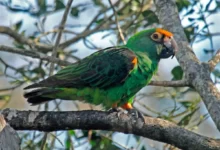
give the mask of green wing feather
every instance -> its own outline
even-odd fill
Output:
[[[24,89],[43,87],[51,87],[68,88],[75,87],[73,88],[90,87],[96,87],[104,89],[122,83],[126,79],[130,72],[134,67],[132,60],[137,57],[132,51],[125,47],[111,47],[104,49],[97,52],[76,63],[73,64],[61,70],[56,74],[38,83],[29,86]]]

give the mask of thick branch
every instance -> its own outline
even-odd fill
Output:
[[[175,146],[185,150],[198,150],[205,149],[216,150],[220,148],[220,141],[205,137],[192,132],[178,126],[165,120],[148,117],[145,117],[145,124],[141,120],[136,121],[130,116],[126,114],[122,113],[118,116],[118,112],[110,113],[111,112],[95,111],[90,110],[84,111],[54,112],[50,112],[42,111],[44,112],[30,111],[20,111],[14,110],[6,109],[1,112],[10,126],[17,130],[34,130],[47,131],[68,130],[72,129],[99,130],[103,130],[116,131],[126,133],[130,133],[149,138],[155,140],[175,145]]]
[[[220,61],[220,50],[218,50],[214,57],[208,62],[210,67],[210,70],[213,71],[215,67]]]
[[[175,3],[175,0],[154,0],[156,7],[157,7],[158,17],[160,21],[164,26],[164,27],[174,33],[175,39],[179,47],[179,51],[176,56],[181,66],[184,71],[186,80],[193,86],[200,95],[202,98],[210,114],[218,129],[220,130],[220,94],[217,88],[213,83],[210,78],[210,69],[209,65],[200,62],[196,57],[192,50],[188,45],[187,39],[180,21],[178,14],[179,14]]]
[[[11,53],[15,53],[21,55],[30,57],[35,58],[42,59],[40,60],[45,60],[47,61],[56,63],[63,66],[64,66],[72,64],[66,61],[63,61],[57,58],[55,58],[45,55],[45,54],[34,51],[21,49],[19,48],[15,48],[2,45],[0,45],[0,51],[10,52]]]

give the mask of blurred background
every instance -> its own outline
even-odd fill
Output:
[[[46,55],[51,56],[52,52],[51,48],[40,48],[35,45],[42,44],[49,47],[54,45],[67,0],[0,0],[0,45],[4,45],[32,51]],[[73,63],[101,49],[109,46],[122,45],[123,42],[119,36],[112,8],[107,0],[74,0],[69,13],[58,51],[57,58]],[[219,132],[210,117],[200,97],[194,89],[187,87],[178,88],[147,86],[138,93],[135,98],[134,107],[140,111],[145,115],[165,119],[194,132],[213,138],[220,138]],[[75,101],[62,101],[58,100],[37,106],[30,106],[23,97],[23,88],[31,83],[36,82],[48,77],[50,64],[49,62],[29,57],[24,55],[20,55],[7,52],[2,52],[0,47],[0,109],[11,108],[22,110],[37,110],[64,111],[71,110],[102,109],[102,106],[95,106]],[[48,133],[45,139],[45,133],[34,131],[19,131],[20,138],[22,138],[21,149],[55,149],[59,150],[66,149],[85,150],[83,149],[104,150],[126,149],[135,150],[149,150],[178,149],[172,146],[145,138],[132,135],[119,133],[115,132],[71,130]],[[220,1],[216,0],[176,0],[180,17],[189,42],[198,58],[202,61],[207,61],[211,59],[220,47]],[[162,27],[159,23],[156,14],[156,9],[152,0],[111,0],[115,9],[117,12],[118,22],[126,39],[135,33],[144,29],[155,27]],[[180,80],[183,76],[183,72],[176,59],[171,59],[161,60],[158,72],[152,79],[156,81],[169,80]],[[20,34],[20,37],[32,41],[33,45],[20,41],[13,37],[9,32],[5,31],[5,27],[9,27],[12,31]],[[211,75],[212,80],[218,85],[220,74],[219,66],[217,66]],[[65,66],[55,65],[54,74]]]

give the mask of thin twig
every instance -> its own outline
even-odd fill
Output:
[[[11,87],[0,89],[0,92],[9,91],[9,90],[13,90],[22,85],[23,84],[18,84],[18,85]]]
[[[41,146],[41,148],[39,149],[44,150],[45,148],[46,142],[48,134],[47,131],[44,135]]]
[[[64,14],[61,21],[57,37],[55,43],[55,45],[52,52],[52,56],[50,57],[55,58],[56,58],[58,47],[59,49],[59,44],[61,39],[64,28],[68,15],[69,11],[71,7],[71,5],[73,1],[74,0],[68,0],[65,11],[64,10]],[[50,67],[49,76],[53,75],[54,67],[55,64],[52,62]],[[42,140],[45,141],[41,143],[46,144],[47,136],[48,133],[45,133],[44,137],[46,137]],[[45,109],[49,107],[46,105],[48,105],[47,103],[45,106]]]
[[[117,13],[111,1],[112,0],[108,0],[110,4],[113,11],[115,17],[115,21],[118,29],[119,34],[124,44],[126,44],[126,42],[121,28],[118,21],[117,14]]]
[[[152,81],[147,85],[157,86],[172,87],[186,87],[191,85],[186,81],[188,80],[178,80],[176,81]]]
[[[61,59],[51,57],[39,52],[29,50],[25,50],[23,49],[17,48],[1,45],[0,46],[0,51],[3,51],[13,53],[19,54],[25,56],[31,57],[33,58],[37,58],[43,60],[47,60],[45,61],[56,63],[63,66],[69,65],[72,63],[63,60],[59,60]]]
[[[73,1],[74,0],[69,0],[66,6],[66,8],[60,24],[60,29],[58,33],[58,34],[55,44],[54,49],[53,47],[52,57],[56,58],[57,52],[57,48],[58,50],[59,45],[62,35],[63,30],[68,16],[69,11],[71,7],[71,5]],[[50,69],[50,73],[48,74],[52,75],[53,73],[54,67],[54,63],[51,63]]]
[[[26,44],[30,46],[30,47],[34,47],[40,50],[41,51],[45,51],[45,50],[47,51],[53,48],[52,47],[52,46],[40,43],[36,43],[32,40],[27,38],[20,34],[8,27],[4,26],[0,26],[0,33],[6,34],[13,38],[18,42],[22,44]]]
[[[111,18],[115,15],[113,14],[108,17],[102,19],[105,19],[94,28],[89,30],[89,27],[92,26],[93,22],[90,22],[87,28],[81,33],[77,35],[77,36],[70,39],[64,42],[59,45],[61,49],[62,48],[65,48],[72,44],[72,43],[76,42],[85,37],[97,32],[105,30],[109,30],[110,25],[111,21],[110,23]],[[125,9],[130,6],[130,2],[131,0],[127,3],[119,10],[117,11],[119,12],[123,11]],[[94,19],[93,21],[95,22],[96,20]]]

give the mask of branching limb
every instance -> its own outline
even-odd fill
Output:
[[[30,57],[39,59],[44,60],[51,62],[56,63],[63,66],[69,65],[72,63],[65,61],[61,60],[57,58],[55,58],[45,55],[45,54],[34,51],[21,49],[20,48],[16,48],[2,45],[0,45],[0,51],[10,52],[11,53],[15,53],[21,55]]]
[[[46,45],[47,44],[37,43],[32,40],[27,38],[20,34],[8,27],[4,26],[0,26],[0,33],[2,33],[8,35],[14,39],[18,42],[22,44],[25,44],[31,46],[29,47],[34,47],[40,50],[41,51],[48,51],[52,49],[52,46]]]
[[[115,20],[119,34],[124,44],[126,44],[126,42],[121,28],[118,21],[117,12],[116,12],[114,7],[111,1],[112,0],[109,0],[109,2],[113,11],[115,18]]]
[[[132,117],[126,114],[121,113],[119,117],[117,113],[112,113],[100,111],[95,111],[91,110],[83,111],[51,112],[42,111],[44,112],[33,111],[22,111],[6,109],[1,112],[10,126],[17,130],[34,130],[47,131],[70,130],[70,129],[101,130],[116,131],[126,133],[130,133],[148,138],[159,141],[171,144],[179,148],[186,150],[190,149],[193,150],[199,150],[203,149],[210,150],[216,150],[220,148],[220,141],[202,136],[187,130],[172,123],[171,122],[160,119],[148,117],[145,117],[145,124],[139,120],[135,122]]]
[[[210,60],[209,60],[208,64],[209,62],[210,70],[213,71],[215,67],[220,61],[220,50],[218,50],[214,57]]]
[[[66,6],[66,8],[64,12],[64,14],[61,21],[60,25],[60,29],[58,33],[57,38],[55,42],[55,45],[52,52],[52,57],[55,58],[56,58],[57,52],[58,47],[59,49],[59,44],[61,39],[63,30],[68,16],[69,11],[71,7],[71,5],[73,1],[74,0],[69,0]],[[54,67],[54,63],[51,63],[50,69],[50,73],[48,74],[52,75],[53,73]]]
[[[210,68],[207,64],[203,63],[200,62],[195,55],[192,50],[188,45],[187,39],[180,21],[179,15],[176,4],[174,0],[154,0],[154,2],[157,8],[158,15],[159,21],[160,19],[161,24],[163,24],[165,28],[174,33],[174,36],[177,43],[179,47],[179,51],[178,51],[176,56],[185,74],[185,77],[188,81],[195,89],[200,95],[204,102],[208,110],[210,115],[215,123],[218,129],[220,130],[220,95],[219,91],[210,78]]]

